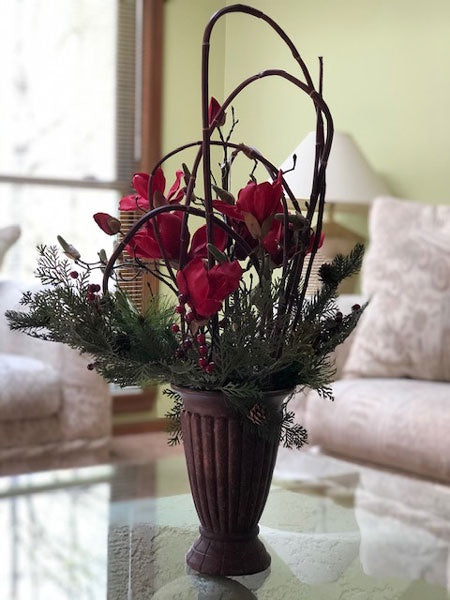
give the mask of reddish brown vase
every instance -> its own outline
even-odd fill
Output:
[[[213,575],[243,575],[261,572],[269,567],[271,559],[263,544],[258,537],[258,523],[266,502],[271,482],[278,449],[278,438],[268,441],[251,433],[248,428],[243,427],[241,419],[220,392],[205,392],[182,388],[176,388],[183,398],[184,408],[181,419],[186,460],[193,500],[200,520],[200,535],[188,552],[186,561],[191,568],[201,573]],[[267,392],[264,401],[280,407],[288,392]]]

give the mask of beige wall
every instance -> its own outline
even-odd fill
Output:
[[[323,55],[325,63],[324,95],[332,111],[336,129],[352,133],[374,168],[378,170],[395,195],[436,203],[449,202],[450,141],[450,120],[446,113],[450,104],[450,2],[445,0],[280,0],[252,0],[251,4],[275,18],[293,39],[316,79],[318,72],[318,56]],[[168,149],[190,138],[197,139],[200,135],[199,79],[202,31],[209,16],[224,3],[213,0],[166,0],[166,38],[164,148]],[[278,164],[314,125],[311,103],[284,81],[259,81],[234,103],[240,122],[235,139],[257,147]],[[296,67],[288,51],[263,22],[243,15],[230,15],[216,32],[212,58],[212,91],[220,99],[223,89],[230,90],[244,77],[267,67]]]

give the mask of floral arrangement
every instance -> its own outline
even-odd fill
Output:
[[[139,172],[132,177],[134,192],[120,200],[119,210],[138,215],[135,224],[125,232],[119,218],[100,212],[93,216],[102,231],[119,239],[109,259],[103,249],[96,262],[85,262],[80,252],[60,237],[64,258],[56,246],[39,246],[38,276],[44,286],[40,291],[23,295],[24,312],[7,312],[11,327],[43,339],[62,342],[93,357],[89,367],[120,386],[163,383],[203,390],[220,390],[241,415],[244,422],[264,435],[281,428],[285,445],[301,447],[307,435],[284,404],[281,416],[263,403],[263,392],[307,387],[315,389],[323,396],[332,397],[329,385],[335,371],[330,354],[354,329],[364,307],[354,306],[351,313],[343,316],[336,304],[338,283],[359,270],[364,249],[358,245],[348,257],[338,255],[333,261],[320,267],[321,288],[311,296],[307,292],[313,261],[323,241],[322,226],[325,198],[325,172],[333,135],[333,122],[320,87],[317,91],[307,69],[289,38],[269,17],[250,7],[230,6],[217,13],[206,27],[203,46],[202,106],[203,140],[182,146],[161,159],[149,174]],[[231,104],[235,97],[253,81],[275,75],[288,80],[311,98],[316,110],[316,162],[311,193],[303,212],[283,178],[284,174],[252,146],[230,142],[237,123]],[[267,70],[245,80],[221,104],[208,93],[209,38],[215,22],[224,14],[238,10],[265,20],[289,46],[303,76],[303,81],[282,70]],[[169,293],[154,295],[142,312],[119,286],[131,265],[137,274],[151,273]],[[162,165],[167,159],[198,145],[197,155],[190,169],[183,161],[168,192]],[[250,163],[248,179],[235,194],[231,188],[231,172],[236,157],[242,153]],[[174,423],[173,441],[179,441],[178,419],[182,401],[174,391],[167,392],[175,401],[169,414]],[[220,147],[223,157],[216,180],[211,168],[211,147]],[[103,270],[103,287],[90,281],[94,268]],[[202,164],[203,188],[196,184]],[[117,284],[109,291],[111,280]]]

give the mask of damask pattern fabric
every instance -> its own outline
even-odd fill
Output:
[[[306,399],[307,409],[302,422],[308,430],[310,444],[319,445],[326,450],[357,459],[393,467],[450,482],[450,407],[449,387],[448,383],[385,378],[369,379],[362,378],[341,380],[333,383],[334,402],[323,399],[314,391],[309,393]]]
[[[370,303],[357,327],[349,356],[344,368],[344,377],[406,377],[429,380],[450,381],[450,206],[423,205],[389,197],[379,197],[373,205],[370,220],[370,246],[364,259],[362,288],[364,296],[370,298]]]
[[[56,414],[60,407],[62,394],[60,378],[56,370],[40,361],[29,357],[0,353],[0,421],[11,420],[21,420],[38,419]]]

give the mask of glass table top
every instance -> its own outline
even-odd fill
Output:
[[[184,555],[198,534],[198,520],[189,491],[183,456],[148,463],[114,466],[110,465],[0,477],[0,600],[75,600],[220,599],[411,600],[443,600],[449,598],[450,576],[450,487],[317,456],[302,457],[299,462],[280,463],[261,522],[261,537],[272,557],[271,569],[258,575],[236,578],[206,577],[187,571]]]

